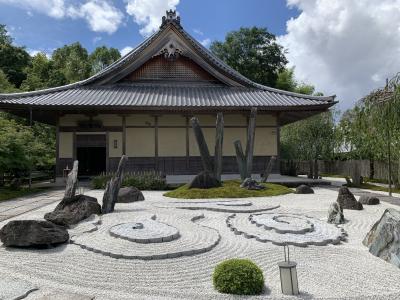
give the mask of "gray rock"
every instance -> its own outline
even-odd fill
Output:
[[[368,233],[362,243],[369,248],[369,252],[378,257],[400,268],[400,211],[393,209],[386,209],[380,219],[376,222]]]
[[[380,204],[380,200],[377,197],[373,196],[366,195],[362,195],[359,200],[360,203],[366,205],[375,205]]]
[[[215,175],[210,172],[203,171],[196,175],[190,183],[188,188],[195,188],[206,189],[210,188],[219,187],[221,186],[221,182],[214,177],[214,176]]]
[[[354,196],[347,187],[342,186],[339,190],[337,201],[341,208],[344,209],[358,210],[362,210],[363,208],[362,204],[359,201],[358,203],[356,199]]]
[[[140,201],[146,200],[145,199],[141,191],[135,187],[123,187],[125,188],[120,188],[118,195],[117,203],[128,203]]]
[[[0,278],[0,299],[21,299],[25,298],[28,294],[38,289],[36,286],[26,281],[20,279],[14,278],[9,278],[4,276],[7,274],[3,274]]]
[[[73,168],[71,171],[68,175],[65,192],[64,197],[65,198],[71,198],[76,195],[75,194],[77,188],[78,182],[78,177],[77,179],[78,173],[78,167],[79,163],[76,159],[73,164]]]
[[[93,214],[101,214],[101,207],[97,201],[97,199],[89,196],[83,195],[77,195],[71,198],[64,198],[57,206],[54,210],[55,211],[45,214],[44,218],[49,221],[59,225],[66,226],[74,225],[87,218]]]
[[[106,187],[103,197],[102,209],[102,213],[105,214],[110,213],[114,211],[115,203],[117,202],[119,190],[121,186],[126,165],[127,165],[128,157],[125,155],[123,155],[119,163],[118,168],[115,174],[110,180],[107,184]]]
[[[344,219],[343,210],[337,202],[333,202],[330,206],[328,212],[328,218],[327,222],[329,223],[338,224],[343,224],[345,220]]]
[[[51,246],[67,242],[69,238],[69,235],[65,227],[57,225],[51,222],[38,220],[14,220],[6,224],[0,231],[0,239],[3,244],[8,247],[42,247]]]
[[[241,183],[240,187],[243,188],[245,188],[249,190],[262,190],[266,188],[265,186],[260,184],[255,180],[251,178],[247,178]]]
[[[299,194],[313,194],[314,192],[314,191],[310,186],[306,185],[302,184],[304,185],[299,185],[301,186],[296,187],[296,192],[294,193]]]

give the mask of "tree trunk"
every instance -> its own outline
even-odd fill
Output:
[[[117,202],[119,190],[121,186],[123,178],[123,176],[127,161],[127,156],[123,155],[119,163],[117,171],[107,184],[106,187],[103,197],[102,212],[104,214],[110,213],[114,211],[115,203]]]
[[[306,176],[310,179],[314,178],[313,177],[313,160],[310,159],[309,162],[309,174]]]
[[[78,177],[77,179],[78,173],[78,168],[79,164],[78,160],[75,160],[73,164],[73,168],[72,169],[68,175],[64,197],[65,198],[69,199],[75,196],[76,191],[78,183]]]
[[[374,179],[374,161],[375,160],[371,159],[369,161],[370,168],[369,177],[370,179]]]
[[[319,175],[319,172],[318,161],[316,158],[314,161],[313,176],[314,179],[318,179]]]
[[[247,178],[246,167],[246,160],[245,156],[243,152],[242,146],[240,140],[236,140],[235,142],[234,140],[234,145],[236,153],[236,157],[238,165],[239,171],[241,178],[242,181],[246,179]]]
[[[210,157],[209,150],[202,131],[201,127],[197,118],[194,116],[191,120],[192,127],[194,132],[195,136],[198,146],[203,166],[204,171],[211,173],[213,173],[213,169],[212,162]]]
[[[222,166],[223,152],[223,143],[224,125],[224,121],[222,112],[217,114],[216,129],[215,149],[214,154],[214,175],[217,180],[221,181]]]
[[[265,183],[266,182],[272,170],[272,169],[276,162],[276,156],[272,156],[269,161],[265,169],[261,182]]]
[[[247,133],[246,157],[246,178],[250,178],[252,174],[253,161],[254,143],[255,136],[256,120],[257,108],[252,107],[251,111],[248,128]]]

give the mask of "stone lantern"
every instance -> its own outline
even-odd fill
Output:
[[[297,263],[293,261],[290,261],[290,259],[289,246],[284,246],[284,255],[285,261],[278,263],[280,273],[281,289],[283,294],[288,295],[298,295],[299,293],[297,273],[296,269]],[[286,251],[286,247],[287,247],[287,254]]]

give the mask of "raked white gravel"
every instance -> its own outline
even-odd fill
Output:
[[[277,263],[283,259],[283,247],[246,238],[242,235],[235,235],[226,224],[226,219],[233,213],[212,211],[202,209],[195,211],[174,208],[174,204],[161,208],[159,204],[180,201],[175,199],[163,197],[161,192],[144,192],[145,201],[127,204],[117,204],[115,213],[107,217],[105,224],[128,222],[130,213],[133,220],[140,215],[159,215],[159,220],[165,223],[176,218],[176,222],[171,221],[170,225],[176,227],[182,235],[179,239],[164,243],[156,243],[152,246],[169,249],[183,237],[182,247],[192,247],[190,235],[185,228],[178,227],[195,215],[203,214],[204,218],[197,220],[190,228],[193,232],[193,240],[207,245],[215,240],[207,240],[207,232],[217,232],[221,237],[216,246],[204,253],[174,258],[151,260],[129,259],[117,259],[87,250],[73,244],[69,244],[52,249],[42,250],[10,249],[0,246],[0,275],[5,278],[16,278],[37,286],[40,290],[30,293],[26,299],[39,299],[44,295],[59,293],[74,293],[91,296],[101,299],[236,299],[241,297],[220,294],[212,288],[212,271],[219,262],[229,258],[248,258],[256,262],[264,272],[266,287],[264,294],[253,299],[298,299],[281,295],[278,267]],[[298,273],[301,298],[308,299],[400,299],[400,270],[388,263],[370,254],[367,248],[362,245],[362,240],[374,222],[378,220],[385,208],[394,206],[383,203],[376,206],[367,206],[361,211],[344,210],[347,223],[341,226],[348,234],[347,241],[337,245],[298,247],[291,247],[291,258],[298,263]],[[315,194],[303,195],[290,194],[282,196],[244,199],[258,208],[264,206],[280,206],[268,212],[292,214],[302,214],[325,221],[330,203],[336,200],[337,192],[326,188],[315,188]],[[133,242],[98,234],[107,249],[126,247]],[[51,211],[57,204],[53,204],[19,216],[13,219],[41,219],[45,213]],[[103,191],[95,190],[86,193],[101,200]],[[103,246],[95,237],[96,231],[87,234],[88,240],[92,239],[98,245]],[[118,247],[112,244],[114,238],[123,242]],[[87,224],[84,231],[93,229],[95,225]],[[203,230],[199,236],[196,232],[197,226]],[[237,213],[247,217],[252,213]],[[146,251],[150,251],[149,245],[145,245]],[[0,222],[1,227],[9,221]],[[134,244],[129,251],[134,252]],[[73,234],[83,233],[76,230]]]

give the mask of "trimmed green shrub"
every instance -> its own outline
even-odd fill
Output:
[[[242,295],[256,295],[262,293],[264,286],[264,277],[261,269],[253,262],[247,259],[229,259],[217,265],[213,274],[213,285],[216,290],[222,293]]]
[[[129,173],[125,174],[122,184],[122,187],[135,187],[141,190],[166,190],[168,187],[165,177],[163,177],[161,173],[152,171],[148,171],[144,172],[139,172]],[[92,178],[91,184],[93,188],[98,189],[104,189],[107,183],[113,175],[113,173],[104,173],[100,175]]]

